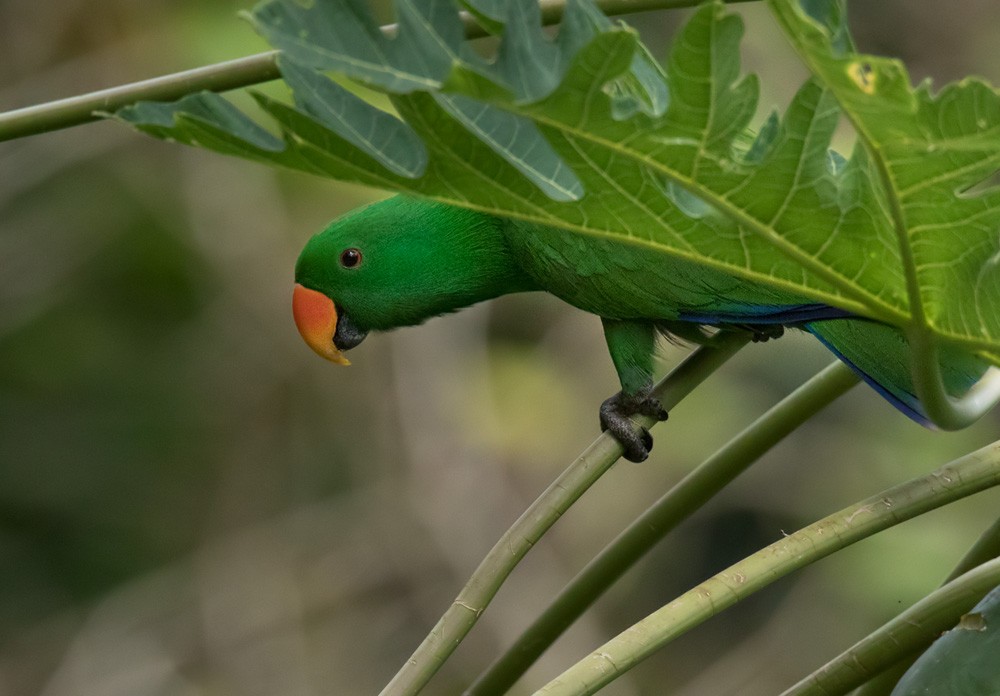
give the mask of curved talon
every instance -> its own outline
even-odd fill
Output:
[[[754,343],[760,343],[779,338],[783,336],[785,328],[782,324],[736,324],[737,327],[748,331],[752,334],[751,341]]]
[[[653,439],[647,428],[635,424],[630,417],[634,415],[647,415],[661,421],[666,420],[668,415],[658,400],[650,396],[630,395],[619,393],[604,401],[599,409],[601,427],[617,439],[624,449],[624,457],[633,462],[643,462],[648,456],[653,444]]]
[[[668,414],[658,399],[648,396],[637,404],[636,413],[649,416],[655,418],[659,421],[664,421],[668,419]]]

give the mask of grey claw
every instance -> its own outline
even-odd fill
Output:
[[[600,419],[601,427],[617,439],[624,449],[624,457],[633,462],[641,462],[647,458],[653,445],[653,438],[646,428],[637,425],[629,418],[634,415],[647,415],[661,421],[667,419],[667,413],[657,399],[647,396],[630,396],[619,393],[603,402],[600,408]]]

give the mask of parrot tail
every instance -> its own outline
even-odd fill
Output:
[[[864,380],[907,416],[926,427],[935,428],[917,396],[911,374],[909,345],[901,333],[893,327],[864,319],[853,318],[816,321],[801,324],[803,328],[815,336]],[[943,347],[940,352],[942,376],[946,390],[953,396],[960,397],[980,379],[988,368],[988,363],[967,351],[952,347]]]

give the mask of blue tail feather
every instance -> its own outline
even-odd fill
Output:
[[[843,310],[821,304],[804,304],[784,306],[739,307],[731,310],[708,313],[681,313],[679,318],[683,321],[712,325],[738,324],[745,325],[770,325],[777,324],[798,326],[812,334],[888,401],[909,418],[927,427],[934,427],[916,393],[912,378],[909,345],[901,332],[893,327],[861,318]],[[988,368],[988,364],[970,352],[951,347],[941,349],[941,368],[946,390],[954,396],[961,396],[981,378]]]
[[[906,389],[899,386],[892,388],[883,385],[872,375],[848,357],[823,335],[821,326],[817,326],[817,324],[807,324],[802,327],[813,335],[850,368],[865,382],[906,416],[925,427],[934,428],[934,424],[928,417],[915,393],[915,389]]]
[[[902,333],[896,328],[865,319],[843,319],[808,323],[802,326],[815,336],[891,403],[913,420],[927,427],[935,428],[918,396],[913,382],[910,347]],[[961,397],[986,373],[989,364],[968,351],[953,347],[944,347],[941,351],[941,371],[945,389],[952,396]]]

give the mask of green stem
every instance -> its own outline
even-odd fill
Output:
[[[873,673],[882,670],[933,641],[944,631],[954,627],[960,616],[973,608],[989,590],[1000,584],[1000,559],[994,559],[971,570],[939,588],[809,676],[784,692],[780,696],[830,696],[844,693],[864,682]]]
[[[932,636],[882,672],[877,674],[857,690],[853,696],[888,696],[903,675],[929,645],[936,636]],[[946,579],[945,583],[951,582],[960,576],[985,563],[1000,557],[1000,517],[981,536],[960,561]]]
[[[913,662],[919,657],[921,650],[917,649],[895,664],[884,670],[865,683],[851,695],[853,696],[888,696]]]
[[[141,100],[172,101],[188,94],[204,90],[223,92],[279,79],[280,75],[275,62],[276,50],[246,57],[45,103],[0,113],[0,142],[36,134],[58,130],[99,120],[105,115]],[[607,15],[620,15],[638,12],[695,6],[699,0],[597,0],[597,4]],[[539,0],[544,25],[555,24],[561,19],[567,0]],[[486,35],[485,31],[469,14],[462,12],[467,38],[479,38]],[[384,33],[391,35],[396,32],[396,24],[382,27]],[[733,3],[748,0],[728,0]]]
[[[952,397],[945,388],[941,371],[938,342],[930,332],[923,328],[927,322],[921,307],[919,312],[913,311],[915,328],[911,329],[907,335],[911,350],[911,358],[914,382],[918,396],[929,418],[939,427],[946,430],[960,430],[977,421],[1000,401],[1000,375],[995,368],[991,368],[984,377],[959,398]],[[919,306],[911,298],[911,307]],[[909,292],[920,292],[918,288]]]
[[[996,443],[956,460],[927,475],[893,487],[821,520],[763,549],[704,582],[633,626],[589,655],[537,692],[535,696],[580,696],[593,694],[670,641],[724,609],[784,576],[862,539],[915,516],[996,485],[1000,484],[1000,444]]]
[[[106,114],[141,100],[172,101],[191,93],[206,90],[222,92],[278,79],[280,75],[275,61],[277,50],[259,54],[67,98],[0,113],[0,142],[37,134],[54,131],[99,120]]]
[[[658,542],[680,523],[703,505],[778,442],[859,381],[854,372],[837,360],[771,409],[679,482],[613,541],[574,578],[552,603],[519,638],[466,692],[467,696],[484,696],[505,693],[552,643],[609,587]]]
[[[949,582],[966,573],[976,567],[994,559],[1000,557],[1000,517],[978,538],[975,543],[959,562],[951,573],[946,579],[945,583]]]
[[[415,695],[421,690],[472,628],[506,578],[532,547],[569,507],[619,459],[623,451],[621,445],[607,433],[603,434],[545,490],[507,531],[485,557],[461,592],[418,648],[382,692],[383,696]],[[654,394],[669,411],[748,342],[749,333],[720,333],[712,344],[700,347],[655,387]],[[647,428],[656,424],[651,417],[635,417],[636,421]]]
[[[888,696],[913,662],[919,657],[921,650],[917,649],[895,664],[879,673],[854,692],[851,696]]]

